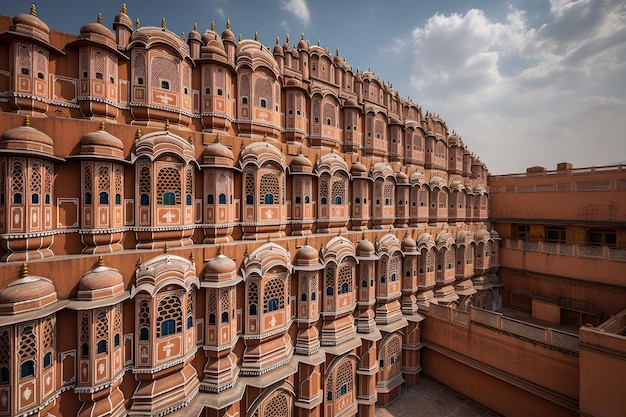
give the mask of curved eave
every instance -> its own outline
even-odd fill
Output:
[[[8,43],[16,39],[31,42],[43,47],[54,53],[65,57],[66,53],[41,39],[35,36],[13,31],[8,31],[0,34],[0,40]]]
[[[103,43],[88,39],[78,39],[71,42],[66,45],[68,47],[77,49],[81,47],[90,46],[101,48],[115,54],[120,58],[126,61],[130,61],[130,58],[117,49],[117,44],[115,48],[105,43]]]
[[[57,162],[66,162],[65,158],[58,157],[44,152],[30,150],[14,149],[0,149],[0,154],[6,154],[24,156],[29,156],[33,155],[39,157]]]
[[[54,313],[66,307],[70,300],[59,300],[42,308],[9,315],[0,315],[0,327],[21,323],[36,319],[42,318]]]
[[[79,299],[70,300],[66,308],[73,310],[85,310],[103,307],[107,307],[121,302],[125,300],[130,298],[130,291],[126,290],[112,296],[89,300],[77,300]]]
[[[137,38],[130,42],[126,48],[126,50],[130,50],[134,47],[139,46],[144,48],[147,50],[159,46],[163,46],[169,49],[174,51],[179,58],[188,62],[195,68],[195,63],[189,54],[185,54],[181,52],[180,47],[176,47],[164,40],[160,39],[156,39],[150,40],[148,36],[144,35],[136,36],[138,35],[131,35],[131,37],[135,36]]]
[[[131,161],[126,159],[113,156],[104,155],[86,154],[76,154],[74,155],[69,155],[64,158],[67,160],[92,160],[109,161],[113,161],[121,163],[127,165],[132,165]]]

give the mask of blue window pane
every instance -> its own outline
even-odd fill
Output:
[[[226,204],[226,198],[225,194],[220,194],[219,197],[219,204]]]
[[[107,192],[100,192],[99,196],[99,200],[100,204],[108,204],[109,202],[109,197]]]
[[[43,363],[44,369],[49,367],[52,363],[52,353],[50,352],[48,352],[44,357]]]
[[[175,196],[173,192],[167,192],[163,194],[163,205],[175,205]]]
[[[119,193],[115,195],[115,203],[116,205],[120,205],[121,203],[121,196]]]
[[[186,197],[186,205],[190,206],[191,204],[192,206],[192,196],[189,194],[187,194]]]
[[[248,204],[252,205],[253,203],[253,196],[251,195],[246,195],[246,204]]]
[[[221,318],[221,322],[224,323],[228,323],[229,319],[229,315],[228,312],[223,312]]]
[[[106,340],[102,340],[97,343],[97,353],[100,354],[102,353],[106,353],[108,349],[107,342]]]
[[[144,328],[146,327],[140,329],[140,340],[143,341],[149,340],[149,332],[148,328]]]
[[[191,329],[193,326],[193,317],[191,316],[190,315],[187,319],[187,329]]]
[[[141,194],[140,199],[140,205],[144,206],[149,205],[149,195],[144,193],[145,194]]]
[[[30,360],[25,362],[20,366],[20,377],[23,378],[30,376],[34,376],[34,361]]]
[[[207,197],[207,204],[214,204],[214,195],[212,194],[208,194]]]
[[[264,203],[267,204],[273,204],[273,195],[271,194],[266,194],[264,198]]]
[[[35,193],[31,195],[31,203],[34,204],[38,204],[39,202],[39,195]]]

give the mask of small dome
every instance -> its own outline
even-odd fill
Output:
[[[291,162],[290,167],[292,172],[312,172],[312,165],[311,161],[302,154],[299,154],[293,158]]]
[[[117,269],[105,267],[100,259],[98,266],[83,275],[79,283],[79,288],[77,298],[80,300],[87,300],[106,297],[116,295],[124,290],[123,277]]]
[[[216,143],[209,144],[205,146],[204,156],[211,158],[225,158],[231,161],[231,165],[234,160],[234,156],[232,151],[220,142],[214,142]]]
[[[353,163],[350,170],[350,173],[354,176],[367,176],[367,169],[364,165],[357,161]]]
[[[20,14],[16,15],[12,20],[13,25],[12,25],[9,30],[29,36],[33,36],[49,44],[49,39],[50,29],[45,23],[36,16],[36,9],[33,3],[31,6],[30,13]]]
[[[235,37],[233,33],[230,29],[230,19],[228,19],[226,24],[226,28],[222,33],[221,37],[223,41],[229,41],[234,43],[235,41]]]
[[[30,120],[27,115],[24,120],[24,125],[22,126],[10,129],[4,132],[0,138],[0,149],[27,151],[32,151],[53,156],[53,140],[47,135],[30,126]]]
[[[353,99],[349,98],[344,101],[343,105],[344,109],[346,107],[358,107],[358,103]]]
[[[295,78],[291,78],[286,82],[286,86],[300,87],[302,86],[302,82],[299,80]]]
[[[212,258],[206,265],[205,271],[205,275],[210,276],[219,276],[225,274],[235,274],[237,268],[235,262],[230,258],[220,253],[216,257]]]
[[[29,276],[28,275],[15,280],[0,291],[0,314],[15,314],[38,309],[53,303],[57,301],[57,295],[52,281],[46,278],[35,276]],[[24,265],[22,272],[26,267]]]
[[[318,263],[318,251],[312,247],[307,242],[304,246],[300,247],[296,253],[295,260],[295,265],[300,266],[309,265]]]
[[[412,173],[410,177],[410,183],[412,184],[417,183],[421,184],[426,182],[426,179],[423,173],[418,171],[416,171]]]
[[[80,32],[79,39],[85,37],[90,37],[93,35],[101,36],[106,38],[111,41],[116,42],[116,38],[114,34],[106,27],[100,22],[95,23],[89,23],[81,27]],[[101,19],[99,16],[99,20]]]
[[[397,183],[404,184],[408,184],[409,180],[409,178],[404,172],[400,171],[401,172],[396,173],[396,177]]]
[[[124,146],[123,142],[118,138],[107,132],[105,129],[101,128],[100,130],[94,132],[90,132],[84,135],[81,139],[81,146],[106,146],[117,149],[123,150]]]
[[[121,11],[115,16],[113,24],[114,29],[119,25],[121,25],[132,31],[133,27],[132,21],[128,15],[127,16],[127,11],[125,3],[122,7]]]
[[[194,24],[194,29],[191,31],[189,33],[187,37],[188,41],[193,40],[201,42],[201,36],[197,30],[196,31],[196,27]]]
[[[363,239],[357,244],[356,251],[357,256],[362,257],[370,257],[375,256],[375,248],[373,244],[367,240]]]
[[[301,37],[298,43],[297,49],[307,51],[309,50],[309,46],[307,42],[304,39],[304,32],[303,34],[302,32]]]
[[[403,252],[409,253],[418,251],[417,250],[417,245],[415,241],[407,233],[401,243],[402,248]]]

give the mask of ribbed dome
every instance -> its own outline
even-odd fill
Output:
[[[295,261],[295,265],[308,265],[317,263],[318,257],[318,251],[306,243],[305,245],[299,248],[296,254]]]
[[[414,241],[407,233],[401,243],[402,248],[403,252],[415,252],[417,249],[417,245],[415,241]]]
[[[197,24],[194,24],[192,31],[190,31],[187,37],[188,41],[190,40],[194,40],[201,41],[201,36],[197,30]]]
[[[367,169],[364,165],[357,161],[353,163],[350,170],[350,173],[354,176],[366,176],[367,174]]]
[[[310,160],[303,155],[299,154],[292,159],[290,166],[292,172],[312,172],[312,164]]]
[[[102,36],[114,42],[116,41],[115,35],[106,27],[101,23],[89,23],[81,27],[80,32],[79,39],[86,36],[97,35]]]
[[[205,146],[204,154],[206,157],[221,158],[226,158],[230,160],[230,161],[234,161],[234,156],[232,151],[220,142],[214,142],[216,143],[209,144]]]
[[[375,248],[373,244],[367,240],[363,239],[357,244],[356,251],[357,256],[362,257],[367,257],[374,256],[375,254]]]
[[[349,98],[350,99],[346,99],[343,104],[343,107],[358,107],[358,103],[353,99]]]
[[[308,43],[304,40],[304,33],[302,33],[301,36],[300,40],[299,40],[297,48],[300,50],[303,50],[308,51],[309,49]]]
[[[131,30],[133,29],[133,26],[132,21],[128,15],[127,16],[127,12],[125,4],[124,5],[119,13],[115,16],[113,24],[114,29],[117,25],[121,25]]]
[[[226,28],[222,33],[221,37],[223,41],[227,41],[226,40],[230,41],[234,43],[235,42],[235,38],[233,33],[230,29],[230,20],[228,19],[226,24]]]
[[[403,172],[401,171],[397,173],[396,176],[397,183],[406,184],[408,184],[409,179],[408,176]]]
[[[220,253],[219,255],[209,261],[206,266],[205,273],[208,275],[214,275],[231,274],[236,273],[237,268],[235,262],[230,258]]]
[[[94,132],[90,132],[84,135],[81,139],[81,146],[105,146],[121,150],[123,150],[124,146],[123,142],[118,138],[109,133],[105,129],[101,129]]]
[[[102,264],[84,274],[79,283],[78,300],[87,300],[106,297],[116,295],[124,290],[123,278],[117,269],[107,267]]]
[[[27,151],[32,151],[47,154],[53,156],[53,140],[46,134],[30,126],[30,120],[27,115],[24,120],[24,125],[22,126],[10,129],[4,132],[0,138],[0,149]]]
[[[57,301],[57,296],[54,285],[49,279],[37,276],[25,276],[14,281],[0,291],[0,314],[11,314],[34,310],[44,307]]]
[[[36,16],[36,9],[33,3],[31,6],[30,13],[17,15],[12,19],[13,25],[10,30],[38,38],[46,43],[49,43],[49,37],[50,29],[45,23]]]

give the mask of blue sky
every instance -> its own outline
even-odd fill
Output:
[[[200,33],[215,21],[217,31],[222,31],[229,17],[233,33],[251,39],[258,30],[260,42],[274,44],[277,35],[283,43],[288,32],[292,44],[299,40],[301,31],[312,44],[319,41],[333,53],[336,48],[353,68],[370,69],[383,80],[391,83],[403,97],[410,97],[426,110],[439,114],[451,129],[456,130],[470,149],[486,163],[491,173],[523,172],[529,166],[540,165],[553,170],[558,162],[571,161],[575,167],[609,164],[626,160],[626,3],[620,0],[512,0],[508,2],[481,0],[428,1],[424,0],[362,0],[358,1],[296,0],[237,1],[229,0],[193,0],[176,2],[160,0],[126,0],[129,17],[140,19],[142,26],[159,26],[163,16],[168,28],[176,33],[189,32],[197,22]],[[77,34],[83,24],[95,21],[99,12],[109,27],[123,4],[112,1],[47,0],[36,4],[38,16],[53,29]],[[12,16],[29,11],[31,1],[14,0],[0,4],[0,14]]]

